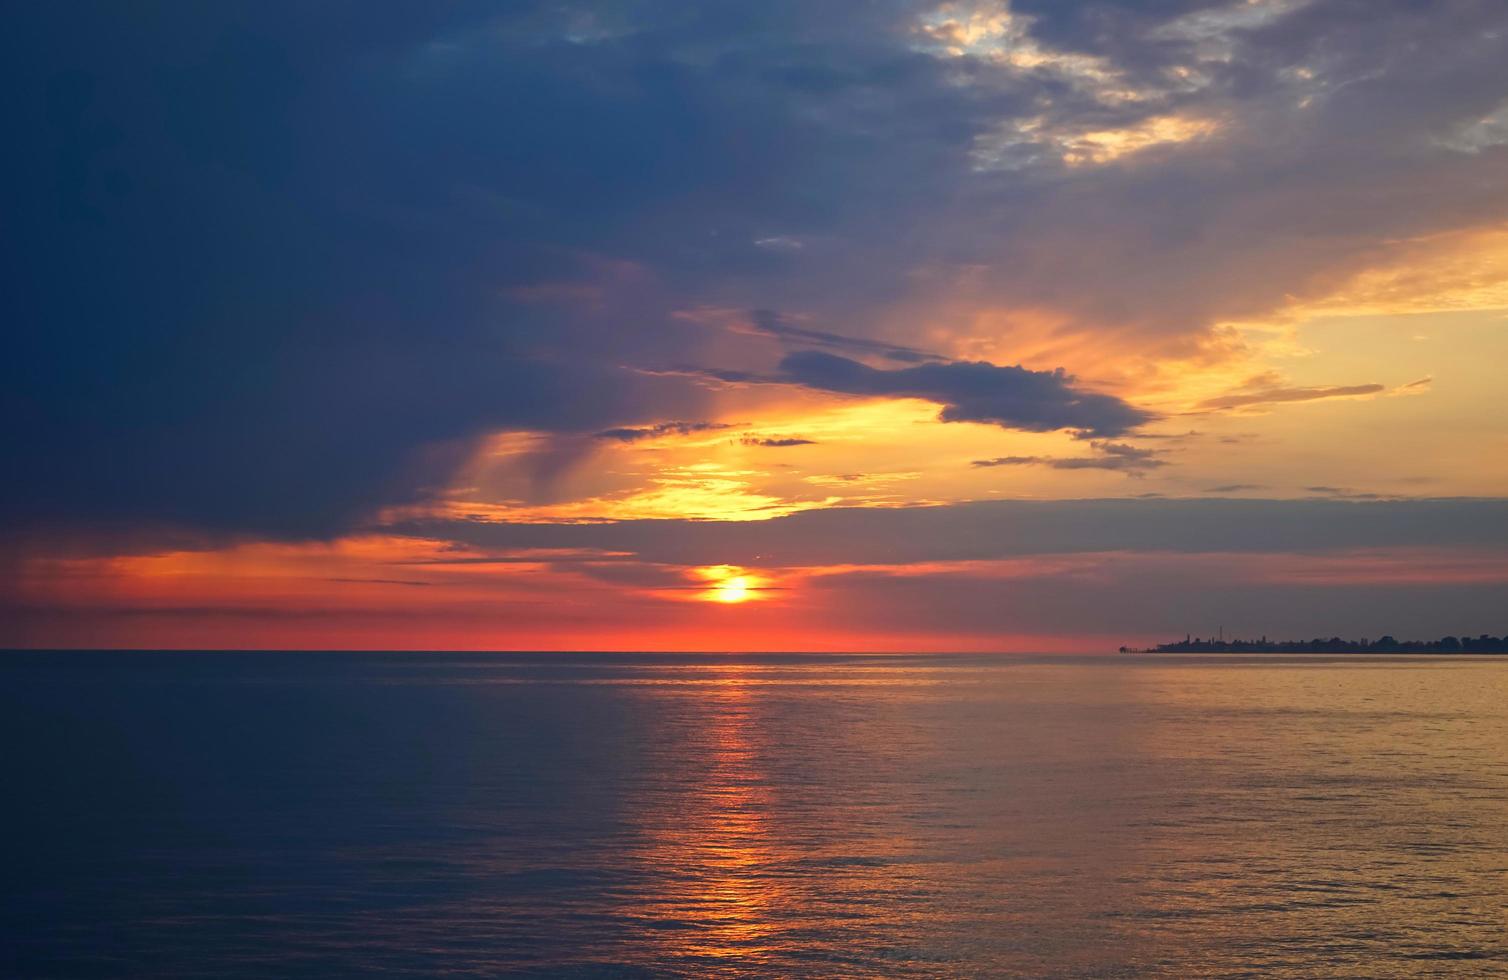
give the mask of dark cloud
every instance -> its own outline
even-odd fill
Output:
[[[428,581],[395,579],[371,578],[331,577],[325,580],[336,583],[363,584],[380,584],[416,587],[431,587],[434,583]]]
[[[926,294],[1061,315],[1064,334],[1114,328],[1117,344],[1147,336],[1189,350],[1211,326],[1322,292],[1406,242],[1508,219],[1508,147],[1484,124],[1507,100],[1508,8],[1483,0],[1431,4],[1324,0],[1237,16],[1200,2],[1017,3],[1045,57],[1027,68],[983,52],[957,57],[919,43],[916,5],[886,0],[832,14],[821,4],[543,3],[124,4],[17,4],[0,39],[0,93],[13,139],[0,162],[8,351],[0,363],[1,522],[13,526],[172,524],[277,535],[333,535],[389,505],[430,497],[488,433],[512,428],[577,435],[705,412],[706,390],[691,377],[637,369],[702,360],[705,334],[673,315],[692,306],[799,311],[822,330],[766,319],[771,337],[915,365],[881,372],[823,353],[792,354],[787,377],[817,389],[937,400],[946,419],[1117,436],[1148,418],[1117,398],[1078,391],[1067,376],[980,364],[930,364],[924,350],[867,337],[894,303]],[[1218,121],[1209,137],[1086,166],[1065,163],[1062,140],[1173,115]],[[1100,98],[1095,80],[1056,54],[1084,55],[1134,99]],[[1200,77],[1170,87],[1170,70],[1188,64]],[[741,364],[723,382],[760,380]]]
[[[425,498],[444,485],[483,434],[507,428],[578,434],[698,411],[706,391],[683,378],[623,370],[696,351],[697,330],[674,321],[674,309],[734,281],[768,299],[799,299],[787,261],[753,244],[771,222],[800,234],[839,224],[909,179],[931,186],[923,160],[939,135],[908,121],[919,96],[943,82],[940,67],[881,38],[894,11],[847,18],[845,30],[804,41],[797,7],[740,13],[648,4],[629,16],[549,4],[446,4],[411,12],[274,2],[249,6],[125,9],[103,2],[17,12],[2,43],[0,94],[23,140],[0,164],[7,219],[5,258],[17,286],[4,299],[13,342],[0,370],[0,411],[19,421],[0,436],[9,474],[0,491],[5,523],[158,523],[286,535],[336,534],[387,505]],[[876,84],[897,90],[896,108],[865,133],[842,102]],[[808,115],[821,102],[837,111],[830,125]]]
[[[674,435],[685,436],[701,432],[714,431],[735,427],[729,423],[719,423],[703,421],[670,421],[642,427],[620,427],[604,430],[595,434],[596,438],[628,443]]]
[[[875,354],[890,360],[905,363],[921,363],[931,360],[943,360],[939,355],[916,348],[804,328],[790,324],[777,313],[769,310],[756,310],[751,312],[751,321],[748,328],[755,332],[805,346],[813,346]]]
[[[9,475],[0,487],[0,519],[9,525],[151,523],[294,535],[335,533],[386,505],[428,497],[470,453],[477,438],[495,429],[589,430],[617,421],[696,409],[694,387],[617,369],[611,324],[506,300],[509,288],[535,282],[593,282],[601,273],[583,239],[551,225],[562,195],[575,192],[601,206],[608,168],[564,178],[521,158],[510,144],[552,155],[575,133],[533,113],[573,101],[571,83],[537,77],[516,61],[495,70],[493,82],[515,71],[516,88],[421,65],[433,40],[487,22],[488,8],[451,5],[429,12],[369,12],[341,3],[314,12],[298,4],[182,8],[84,3],[67,12],[34,7],[12,19],[0,65],[8,116],[27,137],[0,161],[0,191],[6,198],[5,260],[17,286],[5,298],[9,348],[0,368],[0,409],[13,420],[0,437]],[[475,140],[481,115],[502,135],[488,146]],[[620,161],[616,180],[633,180],[633,161]],[[649,350],[660,342],[647,330],[636,341]]]
[[[740,439],[742,445],[775,448],[784,448],[818,444],[814,440],[792,437],[761,437],[747,436]]]
[[[1156,440],[1182,443],[1201,438],[1204,434],[1196,430],[1189,430],[1183,433],[1138,433],[1137,438],[1141,440]]]
[[[1371,492],[1353,490],[1349,488],[1320,485],[1303,487],[1306,492],[1317,495],[1349,500],[1380,500],[1387,498],[1383,495]]]
[[[1136,477],[1146,471],[1168,465],[1158,452],[1121,443],[1094,442],[1090,445],[1098,455],[1088,457],[1012,456],[973,461],[971,465],[977,468],[1040,465],[1062,470],[1096,469],[1122,472]]]
[[[1313,552],[1392,547],[1508,549],[1508,499],[1343,500],[1312,498],[1288,500],[1196,498],[1190,499],[1025,500],[981,501],[941,506],[894,508],[840,508],[808,511],[769,520],[748,522],[649,520],[583,525],[510,524],[436,521],[414,523],[395,529],[401,533],[492,548],[587,548],[633,552],[641,561],[688,565],[786,566],[905,563],[1090,552]]]
[[[875,369],[853,360],[819,351],[801,351],[786,356],[779,365],[784,378],[805,387],[848,394],[925,399],[943,405],[939,418],[946,422],[981,422],[1030,431],[1077,430],[1097,436],[1116,436],[1153,419],[1154,415],[1136,408],[1113,396],[1084,391],[1063,371],[1032,371],[1019,366],[998,366],[983,362],[951,362],[888,370]]]
[[[1025,142],[1037,154],[1020,174],[1059,166],[1064,182],[1038,197],[999,207],[1000,220],[1041,231],[1039,237],[1008,241],[991,266],[990,294],[1014,306],[1047,305],[1076,314],[1085,333],[1110,320],[1149,335],[1194,334],[1221,320],[1264,315],[1294,297],[1321,296],[1346,276],[1388,257],[1389,244],[1427,233],[1484,225],[1508,219],[1508,171],[1502,167],[1504,140],[1469,142],[1458,137],[1502,109],[1508,90],[1500,68],[1508,51],[1508,7],[1480,0],[1452,1],[1448,18],[1439,9],[1399,0],[1369,5],[1363,17],[1349,0],[1264,5],[1110,2],[1079,4],[1034,3],[1015,8],[1034,17],[1032,35],[1094,58],[1129,88],[1156,94],[1151,99],[1101,105],[1088,82],[1052,106]],[[1126,157],[1104,166],[1064,167],[1040,134],[1083,131],[1088,120],[1109,131],[1160,115],[1215,121],[1217,128],[1209,137]],[[1182,66],[1197,74],[1188,87],[1166,85],[1167,73]]]
[[[1234,483],[1206,488],[1205,492],[1210,493],[1233,493],[1262,490],[1266,486],[1258,484]]]

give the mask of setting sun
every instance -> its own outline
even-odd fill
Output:
[[[713,593],[713,598],[717,601],[725,603],[738,603],[750,599],[750,587],[748,578],[744,576],[738,576],[725,580],[716,586]]]
[[[742,567],[731,565],[720,565],[694,569],[692,574],[704,582],[706,587],[696,595],[699,600],[728,604],[736,604],[764,597],[760,594],[767,588],[767,581],[763,577],[750,573]]]

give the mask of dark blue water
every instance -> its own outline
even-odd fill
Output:
[[[390,654],[58,654],[0,655],[0,728],[5,819],[0,974],[8,977],[589,976],[1481,976],[1508,970],[1508,662],[1452,660],[659,657]]]

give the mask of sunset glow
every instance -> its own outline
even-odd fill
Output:
[[[694,570],[696,576],[709,584],[698,593],[699,597],[715,603],[736,604],[764,597],[763,592],[766,587],[765,580],[761,577],[750,574],[740,567],[723,565]]]
[[[745,576],[737,576],[725,580],[716,587],[713,594],[716,601],[727,603],[736,603],[746,601],[750,596],[748,580]]]
[[[1501,631],[1496,577],[1508,547],[1508,410],[1508,108],[1501,9],[1321,14],[1324,3],[1094,4],[951,0],[871,6],[836,19],[802,4],[762,8],[747,27],[653,3],[613,12],[575,4],[491,17],[446,8],[364,35],[277,46],[288,59],[333,45],[279,100],[266,93],[267,66],[206,53],[293,28],[201,12],[203,30],[121,25],[136,54],[37,42],[64,61],[16,90],[37,91],[39,152],[17,158],[17,187],[59,188],[14,209],[21,346],[10,367],[0,645],[239,645],[727,649],[1108,649],[1217,623],[1257,633]],[[206,108],[195,92],[263,93],[254,106]]]

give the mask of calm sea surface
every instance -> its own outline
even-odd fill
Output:
[[[785,657],[158,653],[151,654],[0,654],[0,774],[6,825],[0,895],[0,976],[733,976],[1396,977],[1508,975],[1508,659]]]

